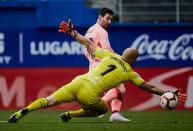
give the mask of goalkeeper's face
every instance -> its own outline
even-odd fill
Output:
[[[111,14],[107,13],[103,16],[100,16],[101,23],[102,25],[101,26],[106,29],[111,23],[113,18],[113,16]]]

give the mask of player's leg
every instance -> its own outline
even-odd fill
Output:
[[[40,98],[32,102],[31,104],[24,108],[14,113],[9,119],[9,123],[14,123],[18,122],[21,118],[28,114],[29,112],[34,111],[41,109],[42,109],[59,104],[65,102],[71,101],[74,100],[74,96],[72,94],[70,89],[68,88],[74,83],[71,83],[67,85],[62,87],[56,91],[51,95],[48,97],[44,98]]]
[[[72,117],[94,117],[100,115],[98,114],[102,114],[95,111],[87,109],[80,108],[80,109],[73,111],[68,111],[61,114],[60,116],[62,120],[62,121],[67,122],[70,120],[71,120]],[[104,112],[102,113],[107,113],[105,112]]]
[[[102,114],[105,114],[108,110],[108,108],[106,102],[105,102],[101,99],[100,99],[96,102],[98,103],[87,105],[82,105],[83,108],[82,108],[78,110],[65,112],[60,115],[61,119],[65,122],[67,122],[73,117],[94,117],[98,116]]]
[[[117,90],[118,89],[115,88],[111,89],[107,92],[105,94],[102,98],[106,103],[112,102],[112,100],[115,100],[117,98],[118,94],[117,95]],[[104,114],[103,114],[98,117],[100,118],[104,117]],[[121,105],[117,106],[120,107],[121,107]],[[120,104],[123,102],[118,103]]]
[[[109,120],[112,121],[130,121],[130,120],[122,116],[119,112],[120,112],[122,103],[123,97],[126,91],[125,86],[122,84],[117,87],[110,90],[106,93],[102,99],[108,102],[112,101],[111,102],[111,104],[112,114]]]
[[[126,90],[123,84],[122,84],[117,87],[113,89],[113,93],[111,94],[116,94],[116,96],[111,102],[111,107],[112,113],[120,112],[122,104],[122,102],[124,95],[126,91]]]
[[[117,90],[117,98],[116,98],[111,101],[111,105],[112,113],[109,119],[109,121],[113,122],[114,121],[119,121],[126,122],[131,120],[129,119],[128,119],[122,116],[119,112],[120,112],[123,98],[126,91],[126,89],[124,85],[122,84],[116,88]]]
[[[113,88],[111,89],[107,92],[105,94],[102,98],[104,101],[108,103],[117,98],[119,97],[117,96],[122,96],[122,95],[118,89],[117,88]]]
[[[15,123],[19,121],[19,120],[30,112],[36,110],[42,109],[48,107],[49,105],[49,100],[46,98],[40,98],[36,100],[26,107],[14,113],[9,119],[9,123]]]

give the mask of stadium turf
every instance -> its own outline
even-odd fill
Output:
[[[105,117],[101,118],[95,117],[97,118],[74,118],[68,123],[63,123],[58,116],[62,112],[58,111],[43,111],[33,112],[31,113],[16,124],[11,124],[7,123],[7,121],[9,117],[13,112],[14,111],[0,111],[0,131],[193,131],[193,111],[157,111],[149,112],[151,111],[145,112],[122,112],[123,115],[131,119],[132,120],[131,122],[121,123],[112,123],[108,122],[108,119],[110,114],[106,114]]]

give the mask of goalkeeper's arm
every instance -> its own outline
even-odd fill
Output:
[[[169,91],[165,91],[157,87],[146,82],[145,82],[139,86],[141,88],[149,92],[150,93],[156,94],[157,95],[161,95]],[[181,91],[179,90],[175,90],[177,91],[170,91],[173,92],[176,96],[177,94],[177,98],[178,97],[180,102],[185,102],[187,95],[179,92]]]
[[[164,94],[166,91],[163,90],[157,87],[146,82],[145,82],[139,86],[140,88],[145,90],[150,93],[158,95],[160,95],[160,96]]]
[[[79,42],[85,46],[86,46],[87,50],[88,48],[92,54],[93,55],[94,55],[96,48],[96,47],[92,40],[89,39],[78,33],[79,32],[75,30],[72,23],[70,19],[69,19],[67,24],[65,21],[63,21],[60,23],[59,32],[62,32],[72,36],[74,38]]]
[[[77,41],[86,46],[86,48],[90,51],[92,55],[94,55],[96,48],[96,47],[92,40],[89,39],[82,35],[77,32],[77,34],[75,38]],[[72,35],[73,37],[73,34]]]

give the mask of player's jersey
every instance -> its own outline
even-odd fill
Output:
[[[84,76],[96,86],[92,87],[91,88],[92,92],[97,93],[95,94],[100,94],[118,85],[127,81],[129,81],[133,83],[138,86],[142,84],[145,81],[135,72],[134,72],[129,64],[121,59],[121,56],[105,49],[97,48],[95,52],[95,57],[100,58],[101,60],[101,62],[96,67],[92,69],[85,75]]]
[[[142,84],[144,81],[137,73],[133,71],[130,65],[126,62],[122,60],[120,55],[113,53],[110,51],[105,49],[97,48],[95,52],[95,56],[102,60],[101,61],[95,68],[93,68],[87,73],[83,75],[78,76],[74,79],[68,84],[62,87],[52,94],[57,101],[61,103],[61,102],[65,102],[77,100],[83,107],[84,104],[84,107],[89,109],[91,104],[91,107],[94,103],[95,104],[100,100],[100,96],[105,92],[110,89],[124,82],[129,81],[133,83],[138,86]]]
[[[102,27],[98,24],[96,23],[95,25],[91,26],[88,30],[85,35],[86,38],[91,39],[92,39],[95,44],[99,47],[105,49],[113,51],[110,45],[110,44],[107,31]],[[85,55],[89,61],[90,65],[91,68],[96,66],[100,61],[100,59],[95,58],[91,56],[87,49],[85,47]]]

